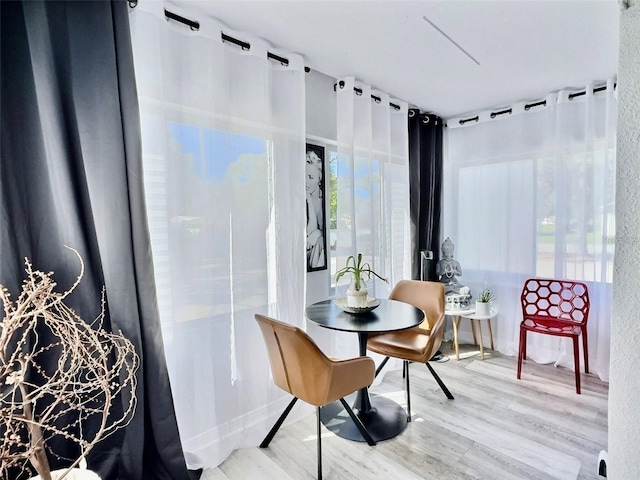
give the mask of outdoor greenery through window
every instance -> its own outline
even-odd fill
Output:
[[[353,185],[349,184],[349,191],[354,193],[341,196],[338,188],[340,177],[351,175],[346,157],[343,161],[337,151],[329,151],[327,156],[329,198],[328,202],[331,288],[336,288],[335,275],[338,269],[342,267],[347,256],[362,253],[365,259],[370,262],[377,257],[377,252],[397,245],[399,252],[406,249],[408,222],[405,210],[408,199],[407,171],[400,158],[392,157],[386,163],[379,159],[380,154],[374,152],[372,159],[357,155],[354,162]],[[339,217],[339,198],[354,201],[353,210],[343,210],[342,217]],[[403,262],[386,262],[385,268],[396,270],[402,277]]]
[[[328,237],[329,253],[328,255],[330,267],[330,282],[331,289],[335,289],[335,276],[338,269],[336,252],[337,244],[337,210],[338,200],[337,187],[338,155],[335,150],[329,150],[327,158],[328,188],[328,195],[329,199],[328,210],[328,223],[329,227],[328,231],[329,239]]]
[[[350,170],[350,163],[348,157],[339,155],[336,151],[329,151],[329,214],[332,287],[335,287],[335,274],[348,256],[362,253],[365,259],[370,262],[375,256],[377,250],[384,240],[384,229],[374,228],[376,205],[380,204],[381,189],[380,162],[376,159],[370,159],[363,156],[356,156],[353,165],[353,174]],[[349,181],[347,190],[340,195],[338,177],[346,178],[352,175],[353,185]],[[339,216],[339,204],[341,197],[343,202],[353,200],[353,209],[343,209]]]
[[[474,206],[458,211],[459,220],[465,231],[484,232],[488,235],[460,236],[456,239],[461,250],[475,252],[465,262],[466,269],[482,268],[488,264],[493,271],[532,272],[541,277],[562,277],[576,280],[612,282],[613,273],[613,256],[615,236],[615,194],[613,164],[606,162],[613,152],[598,150],[591,153],[576,153],[566,156],[562,168],[552,157],[514,159],[510,161],[464,166],[459,169],[458,197],[461,204]],[[483,225],[491,226],[492,230],[486,230]]]
[[[256,248],[256,238],[263,239],[269,220],[269,196],[268,183],[264,181],[269,171],[268,144],[264,139],[176,122],[168,122],[167,129],[170,134],[171,158],[149,155],[145,156],[145,180],[159,301],[165,337],[171,338],[175,322],[228,316],[233,301],[255,307],[257,298],[263,306],[267,304],[267,248]],[[230,259],[237,251],[252,251],[252,256],[240,255],[230,265]],[[180,185],[189,185],[186,190]]]
[[[537,257],[536,274],[540,276],[553,277],[555,252],[559,248],[565,248],[564,269],[567,278],[578,280],[613,282],[613,258],[615,238],[615,179],[613,163],[607,163],[606,159],[613,156],[613,151],[597,150],[593,152],[573,154],[568,157],[569,170],[582,172],[572,178],[561,178],[562,183],[558,184],[558,178],[563,176],[555,171],[553,159],[547,158],[539,160],[536,177],[538,193],[536,219]],[[565,214],[561,216],[556,215],[558,202],[566,202]],[[564,189],[562,196],[557,190]]]

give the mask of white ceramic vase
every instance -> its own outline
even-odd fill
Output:
[[[101,480],[99,476],[96,473],[86,469],[74,468],[64,477],[64,480]],[[52,480],[58,480],[68,469],[60,469],[58,470],[51,471],[51,476]],[[38,474],[38,476],[32,477],[28,480],[41,480],[41,478]]]
[[[478,315],[484,316],[488,316],[490,315],[491,307],[491,303],[489,302],[482,302],[476,301],[476,305],[475,314]]]
[[[368,292],[366,288],[362,284],[360,290],[355,290],[353,283],[346,292],[347,306],[357,308],[363,308],[367,306]]]

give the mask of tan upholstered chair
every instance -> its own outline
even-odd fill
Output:
[[[322,479],[320,418],[320,407],[339,400],[370,446],[376,443],[346,402],[343,397],[370,385],[374,378],[374,361],[368,357],[361,357],[345,360],[335,360],[326,356],[309,336],[299,328],[256,313],[255,317],[261,329],[266,345],[274,381],[277,386],[295,396],[260,445],[261,448],[266,448],[299,398],[308,403],[316,406],[317,420],[317,451],[318,479]]]
[[[390,299],[408,303],[422,310],[425,314],[425,321],[420,325],[411,329],[373,335],[369,335],[367,346],[368,350],[381,354],[386,357],[376,371],[376,375],[380,372],[391,356],[404,360],[404,373],[406,385],[407,405],[408,416],[406,421],[411,421],[410,387],[409,376],[409,362],[425,363],[448,399],[455,399],[429,363],[429,361],[439,349],[443,336],[445,324],[445,293],[444,286],[438,282],[411,280],[403,280],[398,282],[390,294]]]

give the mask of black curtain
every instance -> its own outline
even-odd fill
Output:
[[[437,280],[435,266],[439,256],[440,228],[442,203],[443,133],[443,120],[437,116],[430,114],[422,114],[416,109],[410,109],[408,122],[409,128],[409,159],[410,193],[411,234],[412,242],[412,279],[423,279],[421,268],[424,265],[424,280]],[[433,259],[421,262],[422,251],[432,252]]]
[[[100,310],[101,285],[106,285],[108,324],[115,330],[121,330],[135,345],[142,362],[138,372],[137,409],[130,426],[103,440],[88,458],[89,466],[105,480],[165,479],[172,480],[189,479],[180,443],[161,337],[144,200],[139,119],[126,1],[88,1],[66,2],[48,1],[0,2],[1,41],[0,160],[0,280],[16,298],[24,275],[24,257],[29,257],[37,269],[54,272],[60,290],[66,290],[80,271],[75,256],[62,246],[68,245],[78,250],[86,263],[86,273],[70,304],[84,319],[92,320]],[[52,457],[52,468],[59,462]]]

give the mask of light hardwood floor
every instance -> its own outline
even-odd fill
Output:
[[[597,453],[607,448],[607,385],[594,374],[582,374],[582,395],[576,395],[573,371],[527,361],[523,366],[523,380],[516,380],[516,359],[485,350],[485,361],[480,360],[477,347],[461,344],[461,360],[457,362],[449,344],[443,344],[441,349],[450,361],[432,364],[456,399],[448,401],[424,365],[411,364],[411,392],[413,420],[401,435],[370,448],[367,444],[342,439],[323,429],[323,472],[325,480],[377,479],[407,480],[428,479],[441,480],[484,479],[488,480],[543,479],[576,480],[597,479]],[[204,471],[202,480],[312,479],[316,477],[315,414],[282,428],[267,449],[253,448],[237,450],[217,468]],[[406,406],[401,371],[386,373],[382,383],[372,388],[373,393],[389,396]]]

